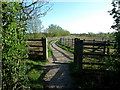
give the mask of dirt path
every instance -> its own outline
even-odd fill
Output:
[[[46,73],[46,74],[44,78],[45,83],[43,84],[45,84],[45,88],[59,88],[57,89],[62,88],[73,88],[74,86],[74,81],[72,77],[70,76],[70,72],[69,67],[70,63],[69,61],[73,59],[73,54],[72,54],[68,52],[67,52],[59,47],[54,43],[57,41],[53,41],[51,44],[51,48],[53,51],[52,57],[49,58],[49,62],[45,65],[46,71],[45,69]]]

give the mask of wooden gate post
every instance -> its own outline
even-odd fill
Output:
[[[94,43],[95,43],[95,39],[93,39],[93,43]],[[95,47],[94,44],[93,45],[93,49]]]
[[[109,41],[108,39],[107,44],[109,44],[107,47],[107,54],[111,53],[110,52],[110,47],[109,49],[110,43],[110,39]]]
[[[62,45],[62,38],[60,38],[60,42]]]
[[[62,38],[62,45],[64,45],[64,38]]]
[[[63,38],[63,45],[65,45],[65,38]]]
[[[77,38],[75,38],[74,51],[74,63],[76,64],[77,68],[80,73],[82,72],[82,66],[83,52],[83,40],[81,40]]]
[[[72,48],[74,45],[73,39],[74,40],[72,37],[72,46],[71,44]]]
[[[68,39],[66,37],[66,46],[68,46]]]
[[[68,37],[68,46],[70,46],[70,39]]]
[[[106,51],[106,44],[107,44],[105,40],[103,47],[103,52],[105,55]]]
[[[120,40],[118,40],[118,47],[117,50],[119,54],[120,52]],[[120,36],[119,35],[119,37],[120,37]]]
[[[65,46],[67,42],[65,41],[67,41],[65,37],[64,40],[65,45],[64,43]]]
[[[68,37],[67,44],[69,47],[70,45],[69,44],[70,42]]]
[[[47,38],[42,38],[43,49],[43,53],[44,59],[48,59],[48,49]]]
[[[64,38],[61,38],[61,44],[64,45]]]

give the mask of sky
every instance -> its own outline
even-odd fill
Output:
[[[112,0],[73,0],[66,0],[66,3],[65,0],[51,0],[50,3],[50,4],[54,4],[53,5],[51,9],[46,15],[47,16],[42,17],[41,20],[45,28],[49,28],[47,27],[51,24],[54,24],[59,26],[66,30],[67,30],[71,33],[86,33],[91,32],[95,33],[104,32],[102,33],[112,32],[115,30],[111,29],[110,30],[111,24],[112,26],[114,20],[113,20],[112,16],[109,15],[108,10],[109,12],[112,8],[112,6],[111,4]]]

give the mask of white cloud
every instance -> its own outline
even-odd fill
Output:
[[[81,20],[79,19],[76,21],[70,23],[66,25],[65,24],[60,26],[62,26],[63,27],[68,29],[66,30],[68,30],[72,33],[83,33],[92,32],[96,33],[101,32],[112,32],[115,30],[111,29],[110,28],[113,23],[113,20],[111,16],[108,14],[98,14],[98,15],[84,19]]]

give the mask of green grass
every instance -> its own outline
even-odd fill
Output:
[[[52,40],[48,42],[48,57],[50,57],[52,55],[53,51],[50,47],[50,43],[55,40]]]
[[[46,61],[39,61],[27,60],[27,63],[35,65],[42,65],[46,63]]]
[[[28,74],[28,78],[30,78],[30,80],[34,80],[34,81],[39,79],[39,78],[44,71],[42,70],[39,71],[35,69],[32,69]]]
[[[42,83],[43,81],[44,74],[44,70],[43,69],[45,68],[42,67],[40,67],[46,63],[46,61],[41,62],[43,61],[39,61],[27,60],[28,71],[27,76],[29,80],[27,87],[28,85],[31,89],[32,90],[40,90],[44,88],[42,87],[44,87]]]
[[[70,53],[74,53],[74,51],[73,47],[68,47],[70,46],[63,45],[58,41],[55,43],[60,47],[67,51],[72,52]]]

